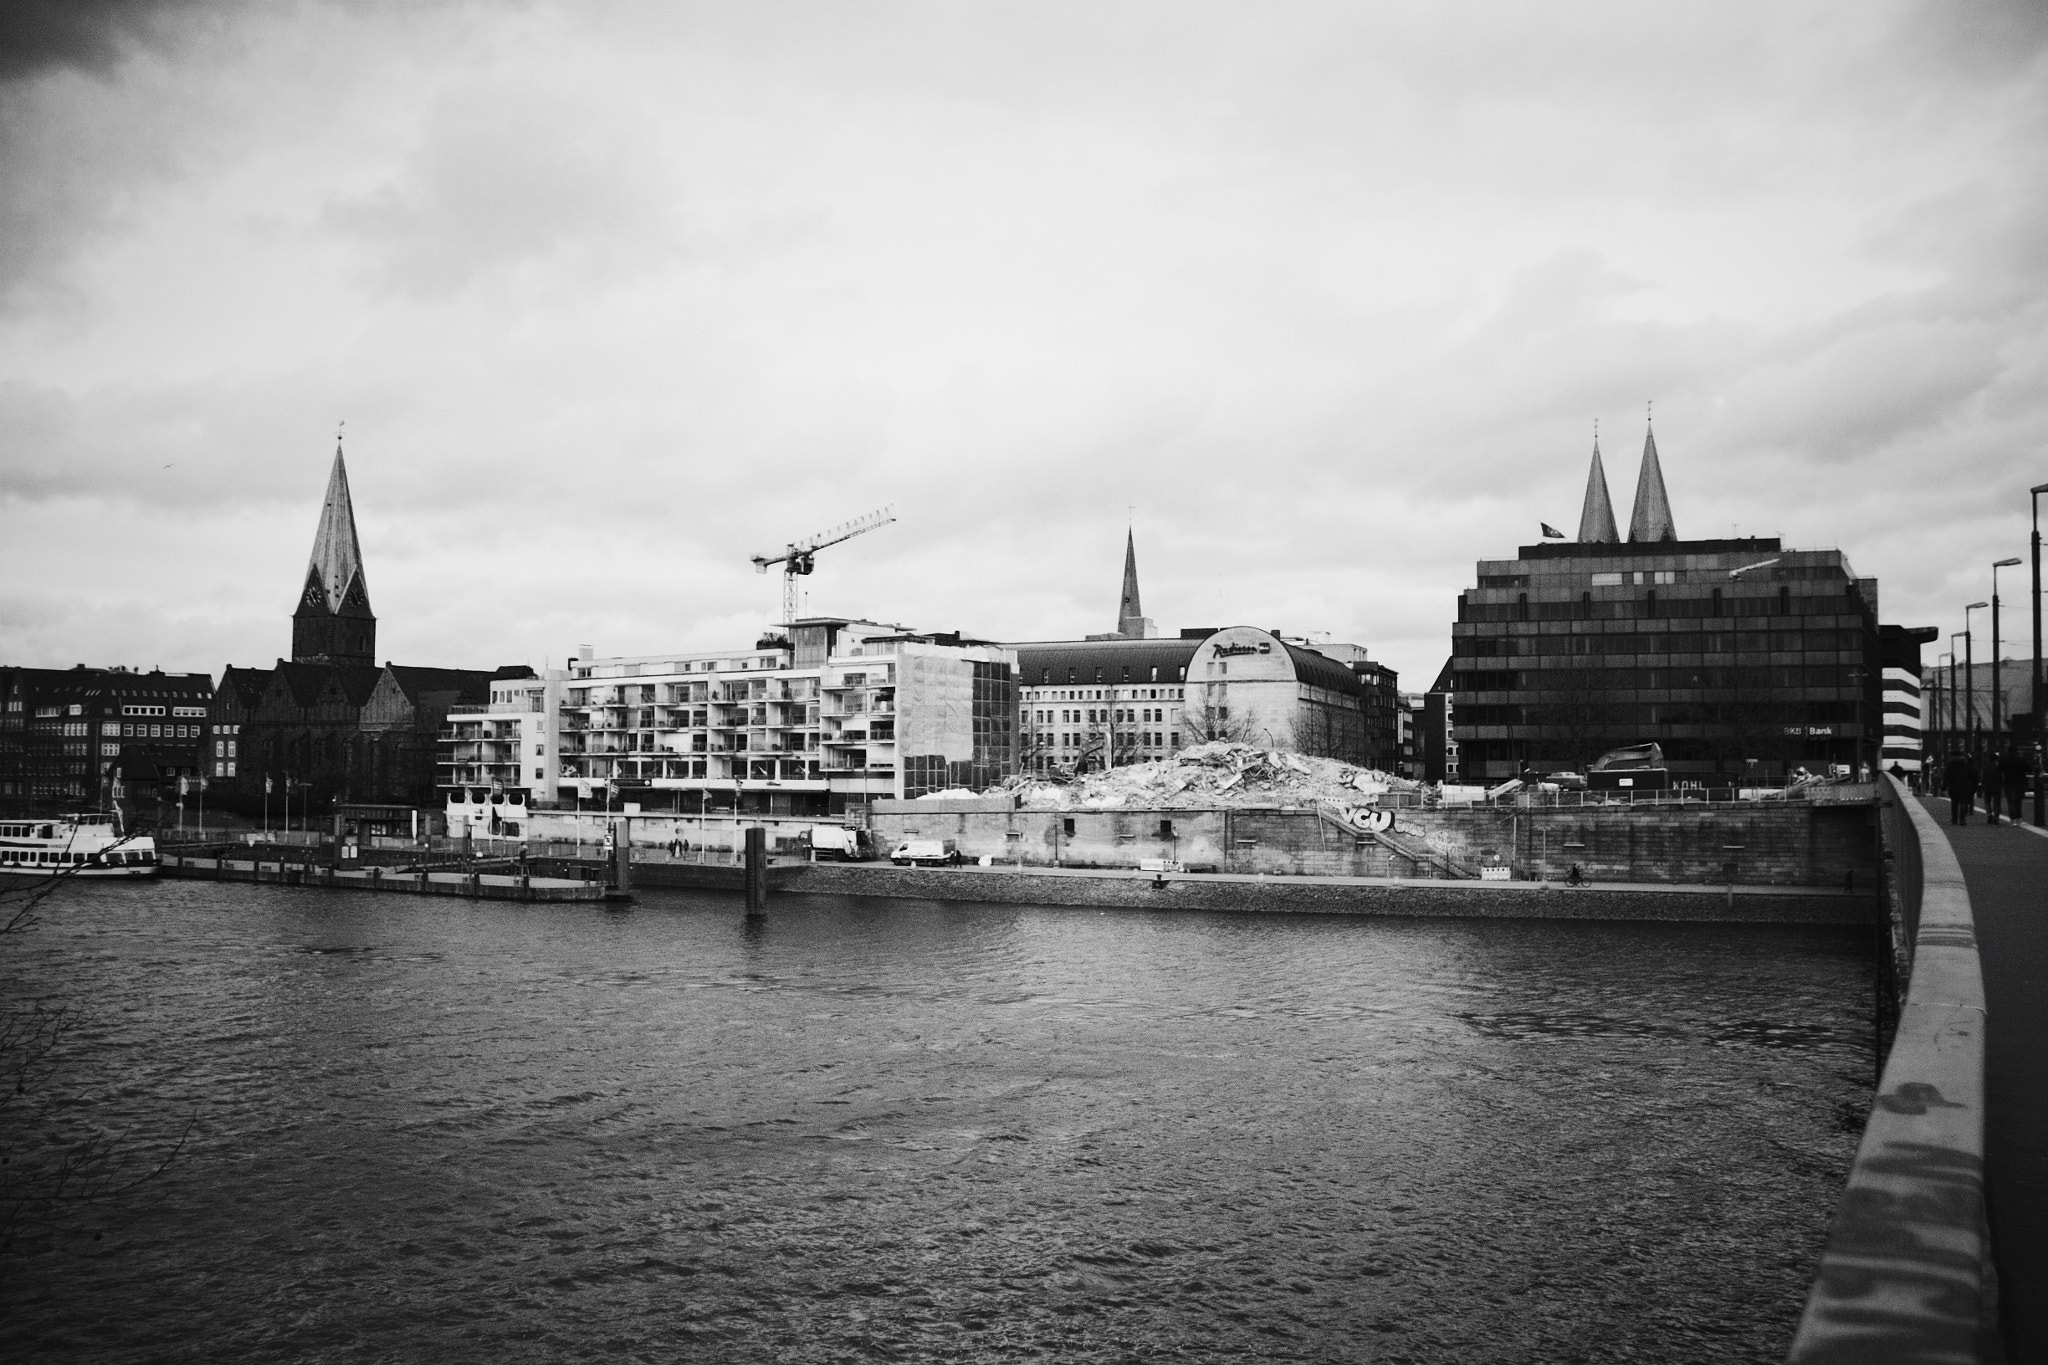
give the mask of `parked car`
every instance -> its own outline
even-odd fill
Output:
[[[962,860],[953,840],[927,839],[908,839],[899,843],[889,857],[894,865],[932,867],[956,865]]]
[[[872,840],[867,830],[850,826],[819,824],[811,828],[811,847],[817,861],[867,861],[875,856]]]

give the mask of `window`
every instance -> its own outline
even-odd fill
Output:
[[[1591,575],[1591,585],[1595,587],[1619,586],[1623,584],[1625,575],[1619,572],[1602,572]]]
[[[1070,817],[1062,819],[1063,834],[1070,837],[1074,835],[1075,831],[1075,820]]]

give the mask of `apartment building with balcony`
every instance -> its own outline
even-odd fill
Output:
[[[987,786],[1016,770],[1014,653],[997,644],[863,620],[808,617],[746,649],[571,660],[568,668],[536,689],[476,712],[452,714],[442,741],[446,792],[468,798],[490,783],[538,808],[624,808],[685,813],[741,809],[773,814],[826,815],[880,797],[911,797],[952,786]]]
[[[561,700],[568,675],[567,669],[553,669],[538,677],[492,680],[488,703],[451,706],[440,731],[437,758],[437,785],[446,799],[488,805],[494,797],[521,805],[550,798],[560,747]]]

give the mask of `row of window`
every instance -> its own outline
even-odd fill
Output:
[[[141,739],[196,739],[200,737],[202,727],[198,725],[104,721],[100,727],[102,735]]]
[[[1458,693],[1517,691],[1521,690],[1566,691],[1589,696],[1636,689],[1673,689],[1860,688],[1862,675],[1853,667],[1833,664],[1801,665],[1643,667],[1615,667],[1579,670],[1565,669],[1516,671],[1502,670],[1456,671],[1451,678]]]
[[[1854,723],[1860,716],[1859,704],[1851,701],[1774,702],[1761,714],[1757,708],[1688,702],[1602,703],[1597,712],[1597,728],[1620,730],[1632,725],[1698,725],[1731,728],[1776,723],[1782,718],[1810,724]],[[1567,703],[1558,705],[1464,704],[1456,712],[1457,727],[1536,725],[1554,728],[1594,728],[1595,717],[1582,714]]]
[[[1134,736],[1126,736],[1139,749],[1160,749],[1179,748],[1181,740],[1178,730],[1169,732],[1139,732]],[[1100,743],[1102,736],[1080,732],[1061,732],[1046,738],[1056,747],[1067,749],[1087,748]]]
[[[156,861],[155,854],[148,851],[126,850],[111,850],[95,855],[72,852],[35,850],[0,850],[0,865],[15,866],[85,866],[90,864],[103,865],[150,865]]]
[[[1534,620],[1653,619],[1696,619],[1726,617],[1768,617],[1794,614],[1794,602],[1789,587],[1781,587],[1775,598],[1739,597],[1725,599],[1719,587],[1706,597],[1661,598],[1653,588],[1637,600],[1596,600],[1591,592],[1582,592],[1578,600],[1531,601],[1527,593],[1519,594],[1514,602],[1475,602],[1460,594],[1457,619],[1467,622],[1497,622]],[[1842,598],[1801,597],[1805,615],[1841,610]]]
[[[1659,630],[1611,634],[1580,634],[1554,633],[1502,636],[1456,635],[1453,640],[1454,657],[1508,657],[1534,655],[1728,654],[1757,655],[1767,653],[1815,652],[1861,654],[1867,638],[1860,631],[1819,628],[1802,630],[1734,631],[1722,630],[1684,631]]]
[[[1168,711],[1179,708],[1151,707],[1135,708],[1058,708],[1056,717],[1053,709],[1041,709],[1027,715],[1026,719],[1040,725],[1116,723],[1128,724],[1151,723],[1164,723],[1168,718]]]

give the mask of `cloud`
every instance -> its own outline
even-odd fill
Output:
[[[2017,7],[1743,3],[1678,12],[1593,4],[1480,7],[1302,5],[1255,17],[1237,7],[666,6],[244,6],[57,42],[1,92],[0,579],[34,577],[36,555],[87,542],[121,575],[0,601],[0,658],[90,656],[139,615],[186,623],[198,667],[271,658],[283,628],[200,624],[266,621],[293,593],[341,416],[387,654],[429,663],[558,656],[586,632],[618,651],[714,644],[769,619],[777,587],[746,556],[891,501],[900,523],[821,555],[812,605],[1005,637],[1071,635],[1109,627],[1126,520],[1135,519],[1148,609],[1168,626],[1249,622],[1358,637],[1420,684],[1441,664],[1453,600],[1474,566],[1576,516],[1594,416],[1625,508],[1645,401],[1652,398],[1680,529],[1843,544],[1901,610],[1932,614],[2008,526],[2022,453],[2047,443],[2048,103],[2036,23]],[[153,568],[174,559],[197,599]]]
[[[415,150],[395,178],[362,195],[333,201],[322,214],[325,225],[363,242],[378,253],[369,274],[377,286],[428,299],[457,293],[482,272],[551,264],[569,271],[561,286],[588,289],[596,274],[616,278],[660,269],[681,234],[662,187],[628,121],[608,116],[587,99],[545,98],[528,87],[465,92],[434,110]]]
[[[54,69],[71,69],[105,77],[137,47],[162,46],[178,28],[200,17],[206,8],[201,0],[11,0],[0,8],[0,82],[16,81]]]

